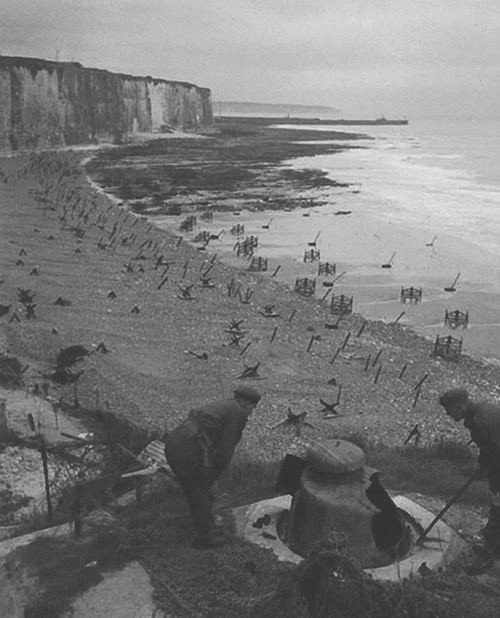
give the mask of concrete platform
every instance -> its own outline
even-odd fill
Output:
[[[439,521],[432,530],[428,538],[421,546],[413,545],[408,556],[387,566],[365,569],[365,572],[377,579],[396,581],[407,578],[413,574],[418,574],[418,568],[425,562],[427,567],[432,570],[444,568],[452,562],[465,547],[465,542],[444,521]],[[280,496],[237,508],[232,511],[236,525],[236,531],[239,536],[252,543],[271,550],[280,561],[298,564],[304,559],[289,549],[279,538],[277,527],[279,517],[283,511],[290,508],[291,496]],[[392,498],[399,508],[407,512],[424,529],[431,523],[435,515],[407,497],[399,495]],[[269,524],[260,529],[252,526],[255,521],[266,514],[270,516],[271,520]]]

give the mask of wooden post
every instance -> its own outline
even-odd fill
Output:
[[[356,336],[359,337],[360,337],[364,330],[367,324],[367,321],[364,321]]]
[[[240,355],[243,355],[248,349],[252,342],[253,341],[249,341],[242,350],[241,349]]]
[[[422,386],[420,384],[416,390],[416,393],[414,399],[412,408],[413,406],[414,408],[417,404],[421,391]]]
[[[342,348],[339,346],[334,354],[334,355],[331,361],[330,360],[330,364],[333,364],[338,356]]]
[[[52,519],[52,506],[50,494],[50,490],[49,477],[47,456],[44,441],[42,436],[40,436],[39,441],[39,445],[42,461],[42,465],[43,469],[45,490],[46,496],[48,517],[49,523]]]
[[[372,363],[372,366],[375,366],[379,359],[381,355],[383,350],[381,348],[377,353]]]
[[[275,327],[272,334],[271,338],[270,343],[274,343],[273,342],[277,333],[278,327]]]
[[[428,377],[428,374],[425,374],[422,379],[418,382],[414,388],[414,390],[420,389],[424,382]]]

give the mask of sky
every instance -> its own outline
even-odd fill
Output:
[[[71,61],[119,72],[192,82],[211,89],[213,100],[244,101],[332,106],[342,110],[343,115],[396,116],[420,117],[431,116],[500,116],[500,0],[0,0],[0,54],[27,56]]]

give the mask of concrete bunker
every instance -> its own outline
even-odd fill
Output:
[[[249,541],[271,549],[280,560],[298,564],[309,554],[315,545],[332,533],[344,538],[348,550],[365,571],[380,579],[397,579],[415,573],[424,561],[429,569],[442,567],[456,557],[463,546],[463,541],[442,521],[438,522],[423,543],[416,543],[435,515],[404,496],[390,496],[380,482],[380,472],[366,466],[364,453],[358,446],[343,440],[329,439],[314,442],[309,447],[304,459],[291,455],[285,457],[276,486],[283,495],[251,504],[234,510],[237,533]]]

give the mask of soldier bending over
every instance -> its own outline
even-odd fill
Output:
[[[500,406],[483,401],[475,403],[470,400],[468,393],[465,389],[453,389],[447,391],[440,397],[439,402],[445,409],[447,414],[456,421],[464,420],[464,425],[470,432],[472,440],[479,448],[478,462],[480,471],[486,476],[493,495],[488,521],[483,533],[487,548],[500,557]]]
[[[223,544],[226,540],[216,527],[212,508],[213,502],[212,485],[229,464],[236,446],[239,442],[246,422],[261,398],[259,391],[243,384],[234,391],[234,398],[224,401],[218,401],[190,411],[188,418],[179,424],[166,438],[165,456],[186,497],[197,534],[193,546],[200,548],[216,547]]]

